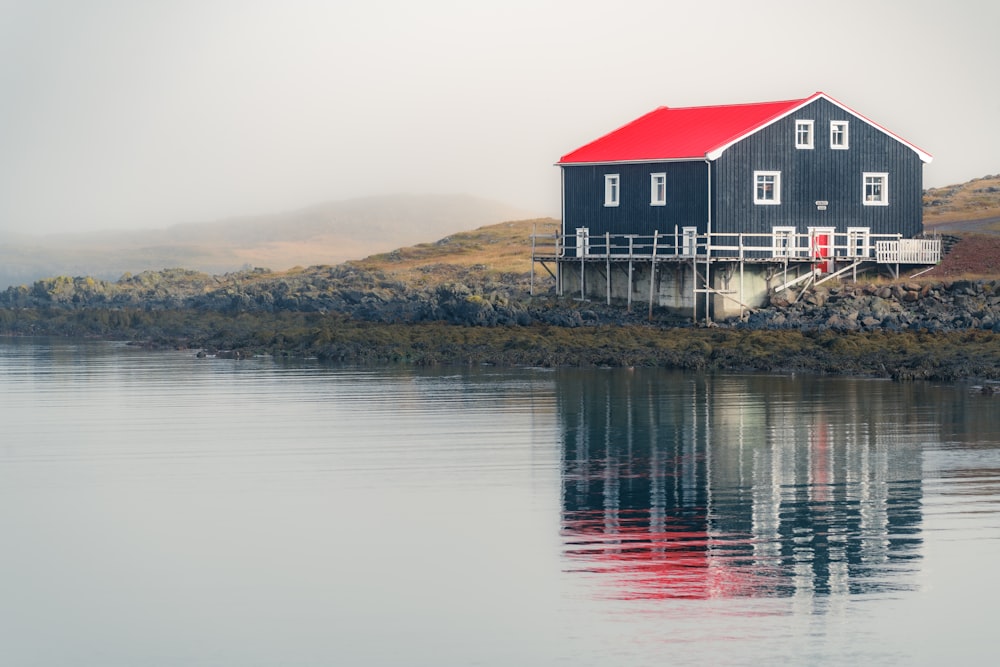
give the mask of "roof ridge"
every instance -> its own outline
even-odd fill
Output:
[[[734,103],[729,103],[680,107],[658,107],[658,109],[669,109],[674,111],[687,110],[696,110],[735,107],[763,106],[764,105],[789,105],[803,102],[821,93],[817,93],[807,97],[785,100],[761,101],[756,102]]]

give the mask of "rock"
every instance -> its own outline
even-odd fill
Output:
[[[804,297],[803,301],[808,304],[815,306],[821,306],[825,304],[826,300],[826,294],[819,292],[810,292]]]

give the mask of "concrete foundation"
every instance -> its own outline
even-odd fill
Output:
[[[609,263],[599,261],[563,262],[559,266],[563,295],[628,306],[634,310],[649,308],[652,287],[653,305],[687,317],[705,318],[707,307],[709,319],[717,321],[741,317],[749,309],[766,305],[770,290],[812,269],[810,264],[786,266],[781,264],[763,263],[713,262],[706,267],[705,262],[679,261],[657,261],[655,277],[650,281],[651,262],[635,260],[631,263],[619,261]],[[581,286],[581,266],[584,281]],[[707,291],[705,276],[708,271]]]

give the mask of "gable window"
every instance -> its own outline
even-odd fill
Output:
[[[782,227],[772,227],[772,238],[773,242],[772,253],[772,257],[791,257],[796,255],[796,228],[784,226]]]
[[[619,205],[620,195],[620,180],[618,174],[605,174],[605,192],[604,205],[607,207],[615,207]]]
[[[779,171],[754,171],[754,204],[776,205],[781,203],[780,195],[781,183]]]
[[[653,173],[651,176],[651,193],[650,206],[664,206],[666,203],[666,184],[665,173]]]
[[[813,138],[813,132],[814,120],[795,120],[795,147],[799,149],[811,149],[814,147]]]
[[[866,172],[863,176],[863,204],[875,206],[879,205],[884,206],[888,205],[888,173],[882,173]]]
[[[844,150],[848,149],[848,121],[832,121],[830,128],[830,147],[833,149],[839,149]]]

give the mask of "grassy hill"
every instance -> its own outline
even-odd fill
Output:
[[[962,232],[971,232],[1000,234],[1000,175],[989,175],[960,184],[926,189],[923,196],[924,226],[926,231],[943,233]]]
[[[558,231],[560,221],[550,218],[505,222],[481,227],[475,230],[453,234],[432,243],[424,243],[371,256],[349,264],[368,271],[379,271],[401,282],[422,286],[438,284],[459,278],[477,282],[527,274],[531,271],[531,234],[552,234]]]

